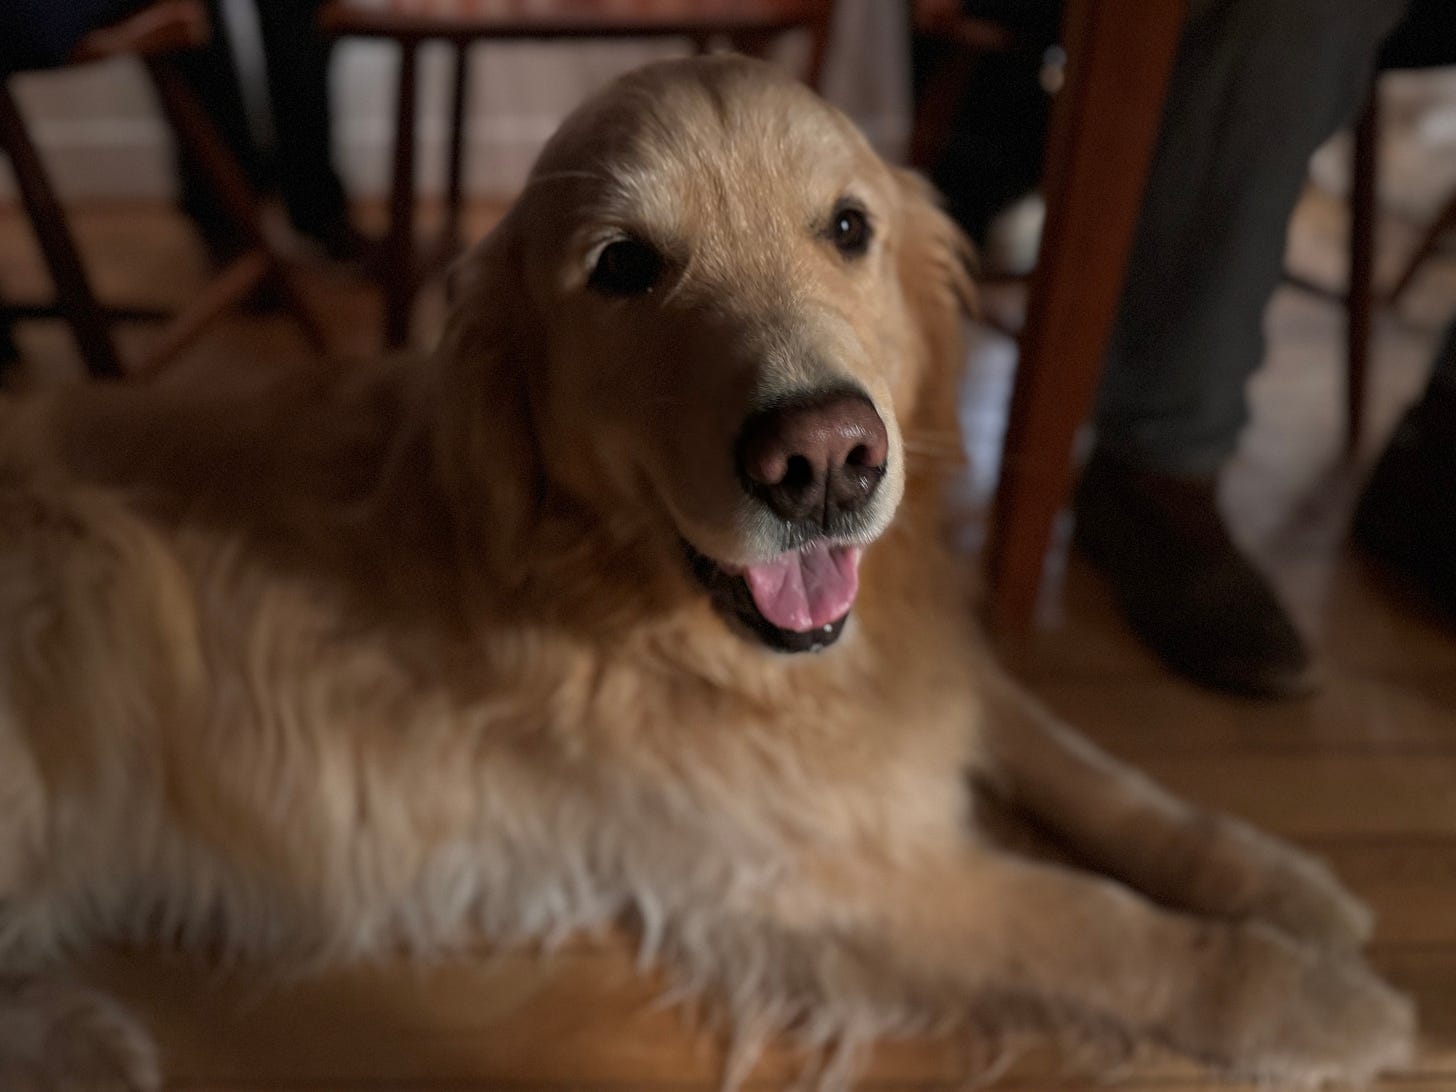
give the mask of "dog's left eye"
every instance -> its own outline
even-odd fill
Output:
[[[665,264],[663,258],[654,248],[638,239],[626,238],[611,243],[604,248],[598,257],[588,282],[591,287],[606,294],[618,296],[635,296],[650,293],[661,277]]]
[[[862,256],[868,249],[872,234],[868,216],[864,210],[853,204],[842,204],[835,209],[828,228],[827,236],[840,253],[851,258]]]

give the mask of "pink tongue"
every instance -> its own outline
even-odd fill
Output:
[[[780,556],[762,564],[746,566],[744,576],[756,606],[765,619],[782,629],[805,633],[835,622],[847,613],[856,598],[861,547],[833,546],[821,542]]]

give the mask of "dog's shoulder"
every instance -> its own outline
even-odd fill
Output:
[[[385,520],[363,517],[390,474],[411,480],[396,483],[396,492],[412,498],[424,491],[429,458],[408,441],[410,429],[421,432],[422,369],[411,360],[399,359],[352,365],[319,365],[268,374],[199,375],[153,384],[85,384],[0,402],[0,553],[16,553],[47,526],[46,537],[66,526],[73,541],[102,539],[120,528],[133,528],[168,551],[185,534],[195,553],[240,546],[255,563],[277,571],[283,566],[324,581],[398,534]],[[393,520],[424,524],[415,512],[395,512]]]
[[[56,500],[86,494],[102,498],[168,533],[186,525],[232,539],[296,539],[300,530],[332,527],[377,492],[391,465],[405,463],[418,478],[427,474],[426,459],[401,460],[411,430],[424,435],[424,369],[412,360],[394,359],[356,364],[329,364],[253,373],[198,374],[154,384],[89,384],[54,389],[0,403],[0,486]]]
[[[397,364],[376,364],[315,366],[259,375],[236,374],[196,375],[178,383],[149,386],[93,384],[51,397],[45,442],[69,477],[78,482],[188,500],[191,505],[255,503],[288,490],[320,491],[334,497],[358,487],[389,443],[407,401],[407,369]]]

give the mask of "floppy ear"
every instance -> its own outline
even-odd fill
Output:
[[[956,399],[965,357],[965,319],[976,313],[976,296],[972,275],[976,259],[970,242],[943,209],[934,187],[917,173],[899,168],[896,172],[902,204],[903,239],[898,256],[898,275],[917,330],[920,352],[920,377],[913,407],[907,407],[907,415],[933,429],[954,424]]]
[[[513,586],[523,577],[529,555],[528,541],[540,515],[544,485],[534,420],[532,391],[544,362],[540,327],[525,291],[518,228],[510,214],[453,269],[455,300],[436,354],[437,410],[434,454],[445,491],[472,553],[483,554],[494,576]]]

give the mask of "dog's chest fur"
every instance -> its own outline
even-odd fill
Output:
[[[10,551],[8,589],[60,580],[52,610],[17,602],[7,640],[37,640],[51,655],[6,654],[19,668],[4,691],[38,758],[47,791],[88,801],[34,850],[66,858],[65,879],[38,901],[32,926],[60,945],[70,932],[166,938],[263,954],[283,947],[335,958],[396,945],[433,949],[480,937],[523,940],[627,918],[650,940],[656,922],[773,888],[777,876],[853,849],[883,855],[961,837],[974,690],[951,645],[930,658],[884,637],[934,596],[867,597],[857,631],[825,657],[781,657],[739,642],[703,605],[619,645],[518,626],[465,638],[427,629],[393,629],[358,619],[336,597],[209,529],[158,525],[127,510],[114,494],[81,490],[24,521],[33,550]]]

